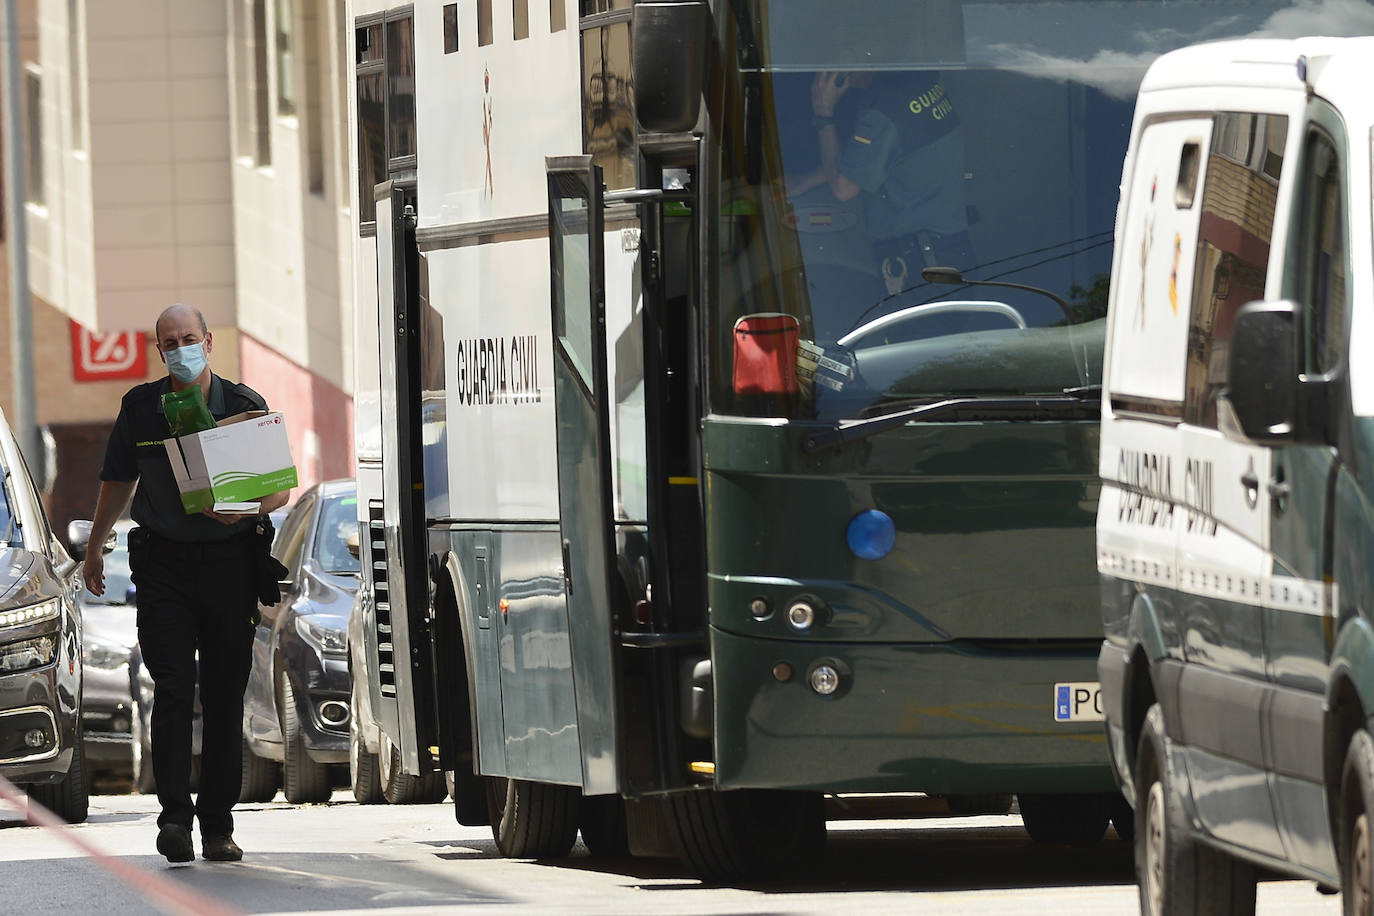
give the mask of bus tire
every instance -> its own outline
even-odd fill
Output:
[[[1086,794],[1018,794],[1018,803],[1024,827],[1034,843],[1054,845],[1090,845],[1099,842],[1105,834],[1109,822],[1108,796],[1096,793]]]
[[[1136,759],[1134,781],[1138,795],[1136,802],[1135,856],[1142,916],[1251,916],[1255,913],[1257,873],[1254,867],[1223,852],[1203,845],[1189,835],[1187,817],[1168,766],[1162,710],[1154,703],[1145,718]]]
[[[729,791],[699,790],[671,795],[668,814],[682,857],[705,882],[716,884],[774,880],[785,875],[809,874],[822,859],[826,835],[824,799],[821,793],[747,789]]]
[[[629,855],[629,842],[625,803],[623,799],[616,795],[583,796],[580,804],[579,827],[583,842],[592,856],[611,858],[625,857]]]
[[[239,802],[261,803],[270,802],[275,796],[280,785],[281,778],[279,765],[274,761],[260,756],[253,752],[246,738],[242,740],[242,775]]]
[[[1369,914],[1374,908],[1374,836],[1371,832],[1371,816],[1374,812],[1374,741],[1367,730],[1359,729],[1352,736],[1343,767],[1339,805],[1339,855],[1343,914]]]
[[[487,777],[485,785],[492,832],[498,850],[503,857],[542,859],[567,857],[576,841],[581,793],[575,787],[499,777]]]

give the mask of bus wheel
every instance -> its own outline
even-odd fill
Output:
[[[707,883],[729,883],[757,880],[771,880],[786,875],[806,874],[819,863],[824,849],[826,832],[823,796],[819,793],[745,789],[731,791],[701,790],[671,795],[669,809],[673,830],[686,861]]]
[[[1256,891],[1256,869],[1227,854],[1198,843],[1189,834],[1188,822],[1170,772],[1164,736],[1163,714],[1157,703],[1147,713],[1137,753],[1134,781],[1138,796],[1136,800],[1135,856],[1142,916],[1238,916],[1255,913]]]
[[[580,792],[576,787],[489,776],[486,780],[487,801],[493,837],[501,855],[508,858],[564,858],[571,850],[577,837]]]
[[[1341,782],[1339,846],[1343,903],[1343,911],[1348,914],[1368,914],[1374,906],[1374,837],[1371,833],[1371,813],[1374,809],[1374,739],[1362,728],[1353,734],[1346,758]]]
[[[1018,802],[1024,826],[1032,841],[1039,844],[1091,845],[1101,840],[1106,831],[1110,815],[1107,796],[1102,794],[1018,794]]]
[[[617,795],[583,796],[580,803],[579,828],[583,841],[591,855],[599,857],[624,857],[629,855],[629,842],[624,801]]]

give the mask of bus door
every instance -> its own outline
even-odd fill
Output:
[[[552,316],[560,521],[564,579],[585,795],[607,794],[620,790],[621,755],[617,743],[619,690],[613,602],[617,596],[609,414],[612,400],[607,381],[602,192],[601,169],[587,156],[547,158]]]
[[[419,263],[414,214],[403,205],[403,192],[387,181],[376,187],[378,330],[382,444],[383,498],[381,507],[369,506],[369,558],[373,578],[376,630],[375,659],[369,658],[369,674],[378,680],[371,697],[379,700],[373,712],[387,738],[400,750],[402,770],[418,776],[434,769],[430,749],[435,743],[431,654],[428,648],[428,598],[420,411]]]

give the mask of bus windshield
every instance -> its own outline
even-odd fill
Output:
[[[830,0],[736,0],[722,25],[722,43],[732,63],[725,92],[711,387],[715,412],[835,420],[879,414],[956,396],[1045,395],[1099,385],[1118,187],[1140,78],[1158,54],[1194,41],[1259,35],[1354,34],[1371,27],[1366,4],[1235,0],[1172,3],[1084,0],[910,3],[900,0],[837,4]]]

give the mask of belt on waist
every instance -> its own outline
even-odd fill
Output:
[[[251,545],[251,534],[238,534],[226,541],[210,542],[187,542],[167,538],[147,529],[143,529],[146,533],[148,546],[166,557],[172,557],[180,559],[215,559],[227,557],[241,556],[248,552]]]

